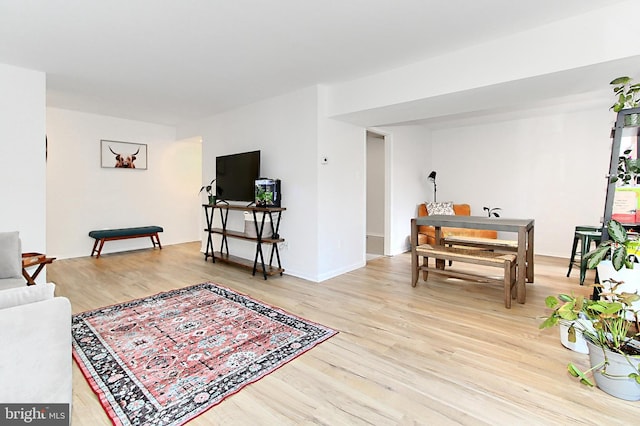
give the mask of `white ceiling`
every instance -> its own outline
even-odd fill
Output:
[[[465,46],[476,44],[616,3],[623,0],[378,0],[29,0],[0,0],[0,63],[43,71],[47,74],[47,106],[171,125],[208,116],[255,101],[316,84],[333,84],[409,64]]]

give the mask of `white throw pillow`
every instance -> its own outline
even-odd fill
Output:
[[[27,286],[0,290],[0,309],[4,309],[12,307],[51,299],[54,297],[55,287],[55,283],[46,283]]]
[[[453,207],[453,202],[425,202],[428,214],[429,215],[455,215]]]
[[[21,258],[21,249],[20,245],[19,234],[16,230],[12,232],[0,232],[0,278],[13,278],[21,276],[22,263]]]

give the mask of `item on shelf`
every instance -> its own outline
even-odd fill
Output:
[[[612,219],[622,223],[640,223],[640,187],[630,186],[628,187],[616,187],[615,192],[612,210]]]
[[[255,204],[260,207],[281,207],[281,181],[278,179],[261,178],[256,180],[255,181]]]
[[[215,178],[207,185],[205,185],[200,188],[199,195],[203,190],[207,191],[209,204],[216,204],[216,197],[213,184],[216,180]]]
[[[264,227],[263,232],[272,229],[271,220],[271,216],[266,213],[256,213],[256,218],[255,222],[253,212],[245,211],[244,214],[244,232],[247,237],[253,238],[257,238],[257,234],[256,224],[257,222],[258,229],[264,221]],[[267,231],[266,235],[270,235]]]

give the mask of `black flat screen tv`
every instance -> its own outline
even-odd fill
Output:
[[[216,195],[219,200],[229,202],[233,201],[240,202],[255,202],[255,180],[259,178],[260,174],[260,150],[234,154],[216,157]]]

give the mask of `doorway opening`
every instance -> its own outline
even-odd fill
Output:
[[[385,136],[371,131],[367,131],[366,136],[366,261],[385,255],[385,225],[387,221],[386,214],[386,181]]]

